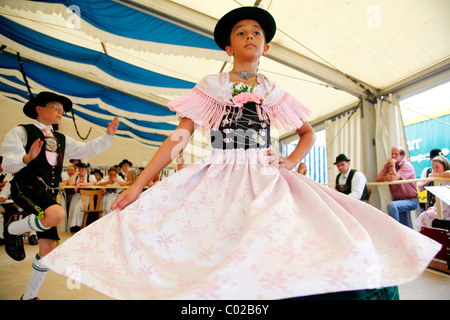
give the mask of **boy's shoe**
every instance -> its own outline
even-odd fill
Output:
[[[34,235],[29,236],[28,239],[28,243],[31,245],[38,245],[38,241],[36,235],[32,234]]]
[[[13,259],[17,261],[21,261],[25,259],[26,256],[23,243],[23,235],[12,235],[8,232],[8,228],[10,223],[8,223],[5,227],[4,233],[5,241],[5,250],[8,255]]]
[[[35,297],[31,299],[27,299],[30,300],[41,300],[37,297]],[[20,299],[21,300],[23,300],[23,294]]]

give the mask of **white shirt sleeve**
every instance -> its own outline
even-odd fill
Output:
[[[352,189],[350,194],[349,195],[359,200],[362,197],[367,180],[365,176],[362,172],[358,171],[353,175],[352,182]]]
[[[4,197],[4,198],[8,199],[8,197],[9,197],[11,193],[10,189],[11,185],[9,181],[8,181],[3,188],[0,193],[0,197]]]
[[[3,161],[2,166],[5,171],[13,174],[19,171],[27,165],[23,163],[23,157],[26,155],[25,148],[27,141],[27,135],[24,127],[18,126],[9,131],[6,135],[2,145],[1,150],[3,157]]]
[[[61,175],[61,181],[68,181],[70,178],[67,172],[62,172]]]
[[[9,131],[6,135],[1,150],[3,157],[3,162],[2,166],[5,171],[13,174],[19,171],[27,165],[23,163],[23,158],[26,154],[25,147],[27,143],[27,136],[25,128],[21,126],[18,126]],[[86,143],[77,141],[70,137],[65,136],[66,139],[65,158],[88,158],[106,151],[110,146],[114,136],[105,133],[104,135]]]
[[[96,178],[95,175],[89,175],[89,182],[90,182],[94,181],[96,185],[98,183]]]
[[[425,190],[425,186],[428,186],[430,183],[430,181],[422,181],[418,182],[418,188],[420,192],[424,191]],[[422,171],[421,178],[427,178],[427,172],[429,168],[429,166]]]
[[[97,138],[86,143],[77,141],[70,137],[66,136],[65,158],[88,158],[99,154],[107,150],[110,146],[112,142],[114,136],[108,134],[104,134],[103,136]]]
[[[109,176],[106,176],[101,179],[101,180],[96,183],[98,184],[99,183],[108,182],[109,180]]]
[[[13,175],[11,173],[4,171],[3,173],[4,175],[3,182],[7,182],[12,180],[13,179]]]

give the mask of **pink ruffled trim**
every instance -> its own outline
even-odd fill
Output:
[[[180,116],[190,118],[196,123],[201,125],[205,129],[218,129],[225,112],[225,105],[221,102],[214,99],[200,90],[195,86],[190,92],[174,100],[169,103],[169,108]]]
[[[271,126],[273,126],[278,129],[295,130],[301,127],[306,120],[306,117],[311,115],[311,111],[308,109],[296,99],[288,93],[284,92],[279,99],[276,100],[273,104],[268,106],[263,103],[262,108],[267,114],[269,117]]]
[[[174,100],[169,103],[169,108],[180,116],[190,118],[197,124],[201,125],[205,132],[210,129],[218,130],[225,113],[226,106],[236,107],[231,104],[227,104],[212,97],[201,90],[196,86],[188,93]],[[269,117],[271,125],[278,129],[293,130],[300,128],[306,120],[306,117],[310,115],[311,111],[289,94],[283,91],[283,94],[270,105],[263,104],[260,108],[262,112],[262,118]]]

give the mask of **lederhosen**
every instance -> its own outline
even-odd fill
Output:
[[[14,178],[11,182],[11,196],[15,203],[21,207],[26,212],[35,214],[38,220],[44,218],[44,210],[52,205],[58,204],[56,200],[59,190],[59,185],[61,181],[62,166],[65,149],[65,135],[53,131],[54,138],[45,137],[41,130],[34,125],[22,125],[26,131],[27,135],[27,143],[24,150],[28,153],[35,140],[39,138],[45,142],[38,156],[18,172],[14,174]],[[48,230],[41,232],[37,232],[38,238],[60,240],[55,226]],[[57,162],[55,166],[51,165],[48,161],[46,155],[47,142],[52,146],[58,154]]]
[[[351,193],[352,187],[352,179],[354,175],[357,170],[353,169],[351,169],[347,179],[345,185],[340,185],[339,183],[339,179],[341,175],[341,173],[338,174],[336,178],[336,184],[337,190],[347,195]],[[369,200],[367,189],[367,183],[364,188],[364,190],[360,200]]]

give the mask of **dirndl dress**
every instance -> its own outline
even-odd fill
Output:
[[[111,297],[119,299],[281,299],[355,290],[391,287],[413,280],[421,274],[440,248],[439,244],[415,231],[404,226],[372,206],[331,189],[295,172],[271,167],[266,163],[269,139],[266,131],[276,120],[286,124],[293,119],[289,112],[297,112],[297,119],[304,119],[304,110],[291,105],[288,111],[250,103],[239,109],[234,118],[227,107],[220,109],[215,98],[213,104],[221,111],[219,115],[212,113],[209,119],[220,118],[214,126],[209,120],[213,148],[211,154],[170,176],[141,194],[137,200],[121,211],[114,211],[80,231],[43,258],[43,263],[54,271],[68,276]],[[200,83],[190,93],[174,101],[170,106],[181,115],[197,121],[198,100],[212,94]],[[241,138],[237,133],[239,124],[245,126],[250,133]],[[258,80],[267,91],[266,78]],[[218,78],[206,80],[220,82],[224,78],[221,74]]]

